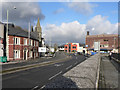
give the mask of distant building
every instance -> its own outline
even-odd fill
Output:
[[[79,47],[79,43],[66,43],[66,45],[64,45],[64,51],[67,52],[77,52],[77,51]]]
[[[64,51],[64,45],[60,45],[59,47],[58,45],[58,50],[60,51]]]
[[[86,47],[88,51],[91,50],[95,51],[94,50],[94,42],[100,42],[100,51],[105,51],[105,52],[114,50],[115,53],[119,52],[118,51],[118,34],[107,34],[93,35],[89,35],[89,32],[87,32],[86,41]],[[119,42],[120,44],[120,41]]]
[[[86,54],[87,53],[87,49],[85,47],[81,46],[80,46],[78,50],[78,52]]]

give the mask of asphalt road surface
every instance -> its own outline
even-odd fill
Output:
[[[53,60],[51,61],[61,59],[67,57],[67,54],[66,56],[64,52],[57,52],[55,57],[51,57],[39,58],[29,60],[25,61],[24,59],[24,62],[21,62],[9,64],[3,64],[2,66],[2,70],[10,69],[11,68],[15,67],[19,67],[28,65],[41,63],[44,62],[50,61]]]
[[[86,58],[85,56],[81,55],[76,55],[78,56],[71,55],[72,57],[71,59],[58,63],[48,65],[40,67],[38,67],[30,69],[17,72],[3,75],[2,78],[2,87],[3,89],[8,88],[19,88],[23,89],[21,88],[33,89],[33,90],[37,88],[43,88],[45,84],[49,83],[49,82],[57,77],[58,77],[66,72],[77,65],[78,64],[85,60]]]

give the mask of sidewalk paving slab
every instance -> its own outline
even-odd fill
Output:
[[[102,78],[101,83],[99,87],[102,88],[118,88],[119,80],[118,82],[119,78],[119,72],[118,71],[113,64],[113,63],[109,60],[110,59],[104,56],[102,56],[101,65],[101,72],[100,70],[101,74],[100,76],[102,76],[103,80]]]

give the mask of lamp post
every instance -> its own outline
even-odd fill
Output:
[[[8,8],[7,10],[7,23],[6,36],[6,53],[7,59],[9,57],[8,48],[8,22],[9,16],[8,18],[9,12]],[[16,9],[15,5],[14,8],[15,9]]]
[[[8,59],[8,8],[7,11],[7,23],[6,36],[6,55]]]

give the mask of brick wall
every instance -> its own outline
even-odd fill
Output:
[[[86,38],[86,45],[88,45],[88,48],[94,48],[94,42],[96,41],[100,41],[100,43],[101,47],[99,48],[104,49],[117,49],[118,47],[118,35],[87,35]],[[108,45],[108,47],[102,47],[102,45]]]
[[[19,37],[20,38],[20,45],[14,45],[14,37],[16,37],[16,36],[9,36],[9,40],[8,41],[9,41],[8,47],[9,47],[9,57],[8,60],[21,60],[24,59],[24,51],[26,49],[27,52],[26,53],[27,53],[27,59],[29,59],[29,56],[30,56],[29,53],[30,51],[32,51],[32,56],[33,56],[33,54],[34,54],[34,58],[38,57],[40,55],[38,54],[38,56],[36,56],[37,54],[36,53],[38,53],[38,47],[39,47],[39,43],[38,46],[36,46],[36,42],[40,42],[36,40],[30,39],[33,40],[33,42],[32,42],[32,46],[29,45],[29,39],[28,38],[26,38],[27,39],[27,45],[24,45],[24,39],[25,37]],[[20,58],[18,58],[16,59],[14,58],[14,50],[20,50]],[[34,50],[36,50],[35,54],[33,53]],[[35,41],[35,46],[34,46],[34,41]],[[32,57],[33,58],[33,57]]]

